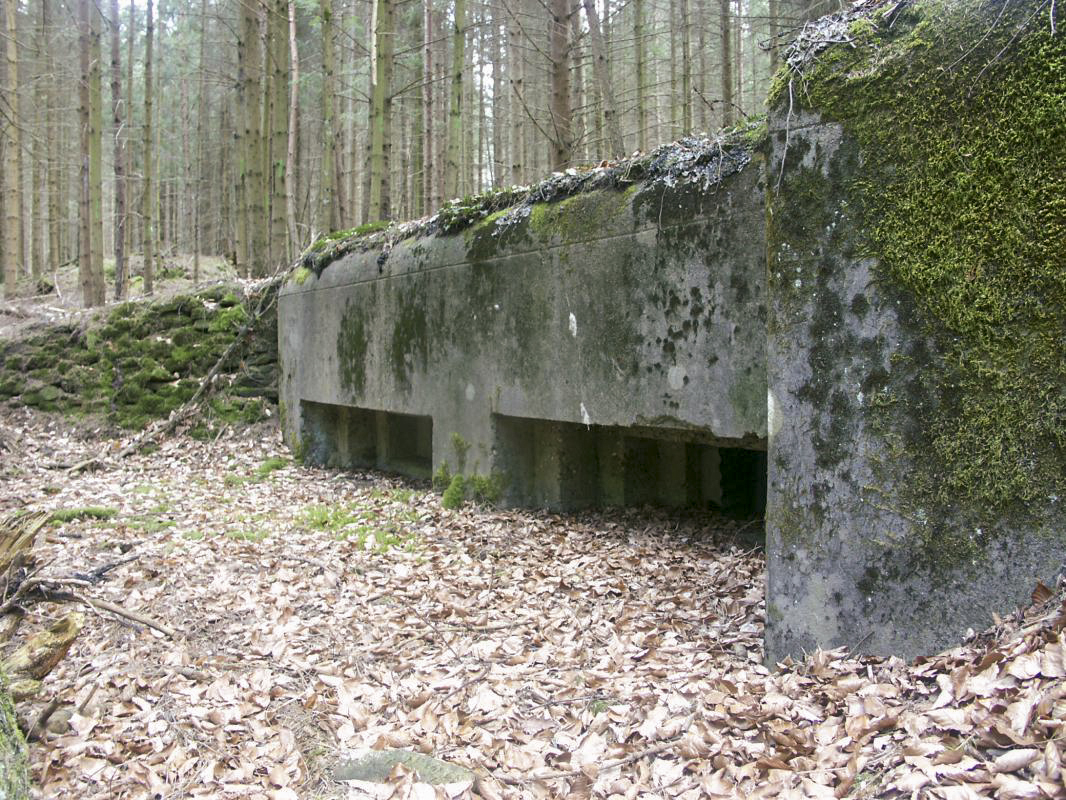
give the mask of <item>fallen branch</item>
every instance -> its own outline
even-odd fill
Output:
[[[629,756],[597,765],[598,770],[602,772],[630,764],[673,748],[683,737],[679,735],[633,754]],[[530,782],[537,782],[571,778],[585,774],[580,767],[575,769],[548,772],[519,777],[514,777],[495,775],[493,777],[505,784],[513,786],[524,785]]]
[[[61,702],[58,693],[40,713],[26,731],[25,738],[29,741],[33,741],[39,738],[39,732],[43,731],[48,722],[51,717],[60,706]]]
[[[176,638],[175,630],[148,616],[107,601],[93,598],[72,592],[57,592],[48,594],[48,599],[52,601],[67,601],[80,602],[98,610],[103,610],[154,629],[170,638]]]

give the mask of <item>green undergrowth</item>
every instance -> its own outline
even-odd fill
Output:
[[[417,514],[410,507],[374,509],[348,508],[337,506],[311,506],[303,511],[303,524],[309,528],[330,533],[338,541],[353,542],[358,549],[384,554],[393,549],[412,551],[417,547],[417,536],[407,528],[418,520]],[[381,492],[379,497],[386,496],[391,500],[406,506],[408,501],[401,500],[394,492]]]
[[[502,476],[495,473],[488,476],[477,474],[466,475],[460,474],[452,475],[446,462],[440,466],[433,476],[433,487],[442,492],[441,503],[444,508],[454,510],[463,507],[466,503],[471,502],[481,505],[495,505],[500,499],[506,484]]]
[[[81,508],[59,509],[51,513],[50,521],[54,524],[60,524],[76,520],[110,520],[118,515],[118,509],[107,507],[83,507]]]
[[[0,342],[0,399],[48,411],[102,415],[123,428],[136,430],[180,407],[196,393],[202,379],[238,337],[241,341],[227,369],[238,373],[235,382],[214,393],[206,404],[203,423],[193,432],[205,438],[213,435],[221,425],[254,422],[264,417],[276,396],[276,326],[269,321],[250,331],[248,327],[256,297],[241,299],[231,286],[219,285],[192,294],[154,302],[128,302],[109,307],[84,328],[67,325],[48,326],[16,341]]]
[[[927,0],[909,5],[888,4],[870,18],[850,27],[851,43],[826,50],[792,75],[792,101],[840,122],[861,147],[861,166],[846,187],[848,202],[861,214],[865,254],[876,259],[884,291],[897,291],[919,310],[917,322],[937,348],[933,356],[900,352],[869,412],[882,417],[891,447],[915,470],[906,482],[913,508],[932,519],[955,508],[971,509],[990,523],[1066,497],[1066,168],[1066,34],[1053,32],[1039,0],[1002,4]]]

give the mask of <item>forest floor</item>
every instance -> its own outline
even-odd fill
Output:
[[[0,339],[17,337],[22,330],[35,324],[74,320],[83,315],[91,314],[94,310],[85,310],[83,305],[77,264],[68,264],[42,279],[51,290],[37,293],[31,292],[14,300],[5,299],[0,304]],[[193,256],[186,254],[168,254],[161,257],[157,268],[154,299],[165,299],[218,280],[233,281],[237,279],[237,273],[231,264],[221,257],[204,255],[200,260],[200,280],[193,282]],[[129,291],[129,300],[145,299],[140,273],[142,258],[134,256],[129,264],[133,277]],[[107,278],[107,301],[112,302],[114,271],[114,259],[105,259],[105,271]]]
[[[64,575],[134,556],[86,593],[150,616],[176,631],[174,637],[91,608],[81,637],[46,681],[40,704],[56,696],[69,707],[30,753],[39,796],[49,798],[614,797],[1061,797],[1066,703],[1062,587],[1040,593],[1039,604],[942,655],[913,664],[826,651],[774,671],[762,666],[764,561],[759,552],[737,546],[738,522],[644,510],[569,516],[471,507],[449,512],[427,488],[379,474],[329,471],[294,464],[270,424],[226,431],[212,444],[174,435],[152,453],[105,461],[97,471],[69,475],[63,468],[91,455],[116,453],[123,442],[112,433],[25,409],[0,409],[0,509],[84,510],[50,526],[37,545],[43,574]],[[388,784],[336,783],[332,769],[351,751],[382,746],[419,750],[472,769],[478,780],[434,790],[399,770]],[[23,622],[23,631],[43,627],[67,609],[37,604]]]

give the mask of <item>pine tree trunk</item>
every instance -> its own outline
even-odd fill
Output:
[[[126,227],[126,236],[125,247],[127,254],[126,284],[123,297],[128,296],[128,292],[135,230],[136,226],[131,219],[135,206],[133,200],[133,185],[135,153],[136,148],[130,145],[130,137],[128,136],[125,144],[126,156],[126,181],[128,217]],[[127,43],[126,87],[126,107],[132,131],[132,126],[134,103],[134,61],[136,30],[136,13],[135,0],[130,0],[129,13],[129,29]]]
[[[287,260],[287,248],[288,230],[286,219],[286,158],[288,139],[288,95],[289,59],[287,51],[288,0],[274,0],[272,7],[268,9],[267,20],[268,58],[271,67],[270,74],[269,109],[270,219],[269,263],[260,265],[274,270]],[[266,274],[264,269],[257,274]]]
[[[299,58],[296,34],[295,0],[288,0],[288,39],[291,77],[289,89],[289,103],[285,177],[284,188],[289,247],[286,253],[286,264],[290,253],[299,250],[299,239],[297,229],[296,206],[295,198],[299,190],[299,181],[297,173],[297,155],[299,123]]]
[[[679,0],[681,48],[681,88],[681,135],[687,135],[692,132],[693,127],[692,110],[692,71],[691,48],[691,22],[690,18],[688,0]]]
[[[731,0],[719,0],[719,9],[721,40],[721,89],[723,110],[722,115],[722,127],[731,127],[734,123],[733,76],[732,72],[733,60],[732,52],[733,46],[733,41],[731,19]]]
[[[53,79],[45,82],[45,127],[44,136],[47,161],[46,178],[47,190],[48,248],[48,273],[54,275],[60,264],[61,248],[59,206],[60,179],[57,131],[57,89],[54,84],[55,78],[54,47],[51,40],[52,23],[52,0],[41,0],[41,15],[42,35],[45,54],[45,72]]]
[[[45,260],[44,239],[44,210],[47,204],[41,200],[46,196],[45,178],[47,155],[45,138],[41,134],[46,123],[47,93],[45,82],[55,78],[44,70],[47,29],[44,24],[45,16],[45,3],[41,2],[38,11],[38,26],[35,37],[36,73],[34,96],[34,134],[31,145],[32,170],[31,181],[31,247],[30,256],[31,274],[35,284],[42,275]]]
[[[609,155],[614,158],[619,158],[625,155],[625,148],[616,109],[614,93],[608,73],[606,50],[595,6],[594,0],[583,0],[584,9],[588,23],[592,46],[594,70],[603,110],[604,123],[608,132]]]
[[[90,73],[91,65],[90,0],[79,0],[78,11],[79,39],[79,66],[81,77],[78,84],[79,108],[79,184],[78,269],[84,307],[93,307],[92,240],[92,231],[90,195],[90,154],[91,142]],[[15,210],[12,204],[8,209]]]
[[[193,218],[193,282],[200,283],[200,259],[203,241],[201,226],[201,218],[202,208],[209,195],[204,192],[204,147],[206,104],[206,70],[205,58],[207,27],[207,0],[201,0],[200,40],[199,45],[199,82],[197,104],[196,149],[195,182],[193,194],[194,209]],[[225,180],[221,174],[218,179]]]
[[[638,148],[645,153],[649,147],[647,138],[648,128],[646,89],[647,81],[647,69],[644,38],[644,0],[633,0],[635,64],[637,128],[638,134]]]
[[[550,103],[552,146],[552,170],[557,171],[565,170],[569,166],[573,156],[572,111],[570,104],[570,50],[568,33],[569,25],[569,0],[551,0],[550,7],[551,14],[549,44],[551,76],[551,92]]]
[[[6,298],[11,299],[17,296],[19,243],[21,237],[20,218],[21,197],[19,175],[19,140],[18,121],[12,111],[17,108],[18,79],[17,74],[16,17],[17,0],[5,0],[5,56],[7,72],[4,93],[6,113],[1,116],[3,131],[3,165],[4,225],[2,254],[4,263],[4,293]]]
[[[433,107],[434,103],[433,80],[434,73],[433,44],[434,33],[432,0],[424,0],[423,15],[422,113],[423,121],[422,168],[423,176],[422,185],[423,191],[422,212],[429,215],[437,209],[434,200],[434,171],[436,166],[434,156],[434,116]]]
[[[152,108],[153,98],[152,56],[154,32],[153,0],[147,0],[146,17],[144,79],[143,169],[142,212],[143,293],[150,296],[154,290],[154,258],[155,244],[153,224],[155,213],[153,187],[153,173],[154,161]]]
[[[111,106],[114,143],[113,141],[114,193],[115,198],[114,229],[115,278],[114,299],[119,300],[126,296],[128,286],[125,244],[126,212],[126,200],[124,136],[122,111],[120,40],[120,21],[118,0],[111,0],[111,35],[110,39],[111,69]]]
[[[334,73],[335,67],[333,19],[333,11],[332,0],[320,0],[319,10],[322,29],[322,55],[323,73],[322,104],[322,148],[320,174],[319,215],[316,223],[327,231],[339,230],[340,224],[335,197],[335,188],[343,185],[337,173],[334,121],[335,85]]]
[[[510,180],[513,185],[521,185],[524,181],[525,129],[526,125],[519,112],[524,91],[524,57],[520,44],[520,29],[514,14],[508,22],[508,46],[510,94],[510,104],[512,111],[510,121],[511,134],[510,139],[511,160],[510,171]]]
[[[460,167],[463,125],[462,112],[463,88],[463,73],[465,65],[465,0],[455,0],[452,41],[453,41],[449,108],[448,119],[447,147],[444,177],[444,200],[459,196]]]

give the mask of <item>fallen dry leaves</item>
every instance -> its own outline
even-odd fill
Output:
[[[0,415],[0,509],[113,506],[114,519],[74,521],[51,529],[40,555],[53,571],[85,570],[125,553],[138,555],[93,591],[100,597],[155,617],[179,631],[175,640],[89,608],[84,635],[46,683],[42,703],[57,695],[74,710],[65,729],[31,748],[40,796],[49,798],[248,797],[276,799],[349,796],[531,798],[861,797],[1012,798],[1063,797],[1063,722],[1066,712],[1062,595],[1045,593],[1041,604],[944,654],[913,664],[826,651],[773,672],[762,666],[763,564],[760,555],[729,544],[736,523],[644,511],[565,516],[544,513],[441,508],[437,496],[386,476],[286,466],[262,476],[257,470],[268,457],[284,455],[276,431],[266,426],[229,433],[211,445],[175,436],[153,454],[133,456],[93,473],[70,477],[53,467],[123,444],[23,409]],[[480,776],[472,787],[429,788],[399,767],[391,784],[376,793],[331,781],[331,770],[346,752],[375,747],[412,748],[467,767]],[[25,624],[42,626],[60,610],[39,605]]]

